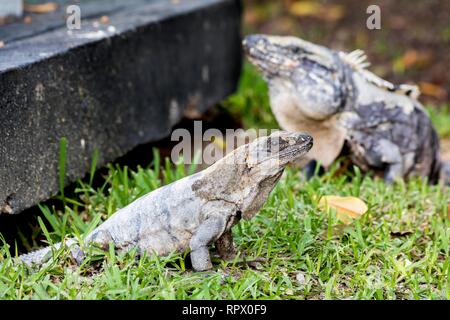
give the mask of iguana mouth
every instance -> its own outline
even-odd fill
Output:
[[[300,132],[295,132],[279,131],[279,135],[275,135],[269,136],[265,142],[265,146],[260,146],[251,157],[250,163],[254,166],[270,163],[273,168],[283,168],[289,163],[295,162],[295,161],[309,152],[313,145],[313,137],[308,134]],[[275,163],[271,162],[275,161]]]
[[[281,159],[291,159],[287,161],[290,162],[296,160],[298,157],[303,155],[309,151],[313,146],[313,140],[311,136],[311,140],[305,144],[303,144],[295,148],[289,148],[288,150],[280,152],[279,157]]]
[[[298,65],[298,61],[295,59],[290,59],[288,53],[284,49],[273,44],[265,37],[257,35],[250,35],[245,38],[242,43],[244,51],[250,62],[258,68],[266,76],[268,76],[285,73],[287,74]]]
[[[284,163],[289,163],[294,161],[308,152],[312,148],[313,144],[313,137],[309,135],[305,134],[298,134],[295,138],[291,136],[286,140],[283,138],[279,138],[281,142],[279,148],[281,149],[272,157],[270,157],[266,160],[270,160],[275,158]]]

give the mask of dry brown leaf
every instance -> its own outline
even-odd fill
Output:
[[[330,195],[321,197],[319,204],[319,208],[323,210],[334,209],[336,210],[336,216],[338,220],[347,225],[352,223],[352,221],[359,218],[368,211],[368,207],[365,202],[358,198],[354,197],[348,197],[334,196]]]
[[[394,62],[394,67],[395,71],[401,72],[407,69],[412,67],[421,68],[425,68],[431,64],[433,56],[431,51],[422,50],[420,51],[413,49],[411,49],[406,51],[403,55]]]
[[[447,217],[449,221],[450,219],[450,204],[449,202],[447,209]]]
[[[415,65],[416,66],[426,67],[427,66],[432,62],[432,53],[428,51],[427,51],[408,50],[404,55],[402,58],[405,66],[407,68]]]
[[[105,15],[100,18],[100,23],[104,24],[108,24],[109,22],[109,17]]]
[[[442,87],[432,83],[428,82],[420,82],[419,85],[420,90],[423,95],[431,96],[439,99],[443,99],[447,98],[447,91]]]
[[[31,24],[32,22],[32,17],[30,16],[25,16],[23,20],[24,23],[27,24]]]
[[[442,161],[450,161],[450,139],[448,138],[442,138],[440,142],[441,155]]]
[[[47,3],[37,4],[31,4],[25,3],[24,6],[24,10],[25,12],[34,13],[47,13],[55,11],[58,7],[58,4],[53,2],[45,2]]]
[[[334,6],[329,6],[329,7],[324,13],[326,20],[331,21],[335,21],[339,20],[344,17],[345,14],[344,7],[339,5],[332,5]]]
[[[390,27],[394,29],[403,29],[408,27],[408,23],[407,19],[403,16],[395,16],[395,15],[391,17],[390,16],[389,21]]]
[[[344,7],[340,5],[326,5],[313,1],[298,1],[289,6],[289,12],[294,15],[300,17],[312,17],[328,21],[336,21],[340,19],[344,16],[345,12]]]
[[[355,47],[358,48],[363,48],[368,47],[369,43],[369,38],[368,34],[366,30],[359,30],[356,32],[355,41]]]

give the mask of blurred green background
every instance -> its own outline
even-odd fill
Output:
[[[450,92],[450,73],[447,69],[450,65],[450,1],[444,0],[384,0],[380,1],[366,0],[279,0],[244,0],[244,33],[264,33],[284,35],[295,35],[310,41],[348,52],[358,48],[365,50],[372,64],[371,71],[396,83],[413,82],[420,86],[422,93],[421,101],[441,107],[447,103]],[[368,30],[365,22],[369,16],[365,11],[370,4],[377,4],[381,10],[381,30]]]

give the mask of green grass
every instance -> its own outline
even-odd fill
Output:
[[[270,107],[267,84],[259,75],[254,67],[248,63],[244,63],[243,70],[239,85],[238,92],[230,97],[222,103],[227,110],[237,118],[241,120],[245,128],[254,128],[277,129],[278,125],[273,115]]]
[[[146,256],[136,260],[134,252],[115,254],[111,251],[90,256],[81,266],[77,266],[70,260],[67,248],[60,249],[57,258],[44,268],[35,272],[12,262],[6,244],[1,249],[3,263],[0,267],[0,298],[7,299],[343,299],[450,299],[449,273],[450,221],[447,216],[447,204],[450,194],[449,190],[417,180],[387,186],[380,180],[359,174],[357,169],[354,174],[335,175],[333,169],[325,175],[306,182],[298,169],[290,168],[275,189],[259,214],[253,220],[240,222],[233,230],[239,251],[249,260],[259,257],[266,260],[251,264],[241,263],[241,258],[228,263],[215,258],[214,271],[197,273],[191,271],[186,254],[173,254],[167,257]],[[126,167],[110,166],[103,186],[92,188],[93,172],[87,182],[80,181],[74,197],[64,197],[65,210],[41,206],[46,221],[41,222],[42,232],[51,244],[71,235],[79,238],[122,207],[144,194],[191,173],[180,165],[174,166],[167,160],[161,161],[156,151],[153,166],[132,171]],[[264,83],[250,66],[246,66],[239,92],[223,103],[236,116],[243,117],[244,125],[266,128],[276,124],[271,115]],[[369,205],[369,210],[361,219],[346,228],[339,224],[333,212],[320,212],[316,200],[322,195],[350,195],[360,197]]]
[[[427,107],[428,112],[433,123],[438,133],[441,138],[446,138],[446,139],[450,138],[450,111],[449,107],[444,105],[439,108],[433,107],[431,106]]]

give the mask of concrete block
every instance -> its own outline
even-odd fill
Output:
[[[60,138],[68,138],[66,185],[84,176],[89,170],[94,150],[100,150],[99,166],[115,159],[140,144],[158,140],[169,135],[173,126],[188,112],[203,112],[235,90],[241,67],[240,26],[241,5],[238,0],[181,0],[177,1],[147,0],[107,1],[93,0],[73,2],[81,5],[81,30],[67,30],[65,16],[70,1],[61,1],[57,11],[48,14],[32,15],[32,25],[17,23],[0,27],[0,39],[6,43],[0,50],[0,212],[13,215],[58,193],[58,160]]]

